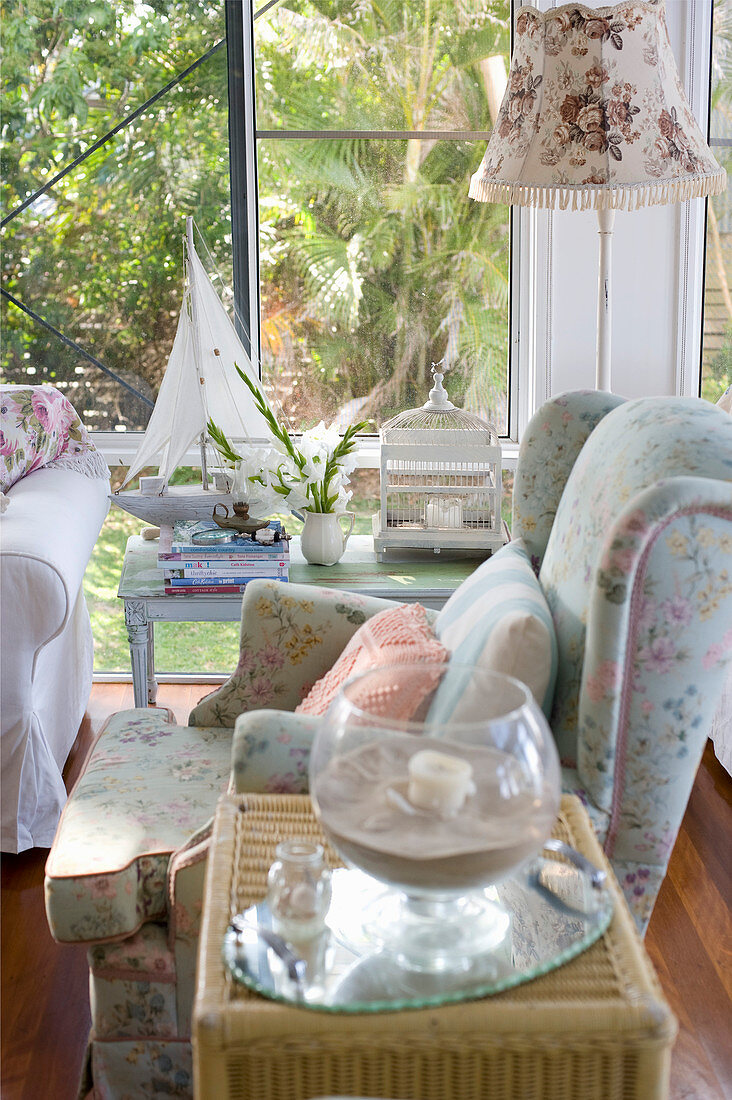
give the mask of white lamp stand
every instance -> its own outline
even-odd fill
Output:
[[[599,259],[597,321],[596,389],[611,392],[611,279],[612,245],[615,215],[615,209],[598,209]]]

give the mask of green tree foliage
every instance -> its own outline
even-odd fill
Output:
[[[452,369],[451,396],[487,411],[505,391],[507,344],[507,210],[467,199],[468,182],[484,151],[484,141],[369,140],[358,137],[258,141],[264,378],[274,385],[295,427],[340,413],[347,420],[384,415],[425,398],[430,364],[444,357]],[[10,223],[4,232],[3,285],[142,391],[154,397],[171,346],[180,302],[183,216],[193,214],[213,254],[212,263],[230,286],[230,223],[226,57],[223,48]],[[491,127],[480,60],[507,51],[507,0],[284,0],[255,23],[259,130],[477,130]],[[197,0],[118,0],[17,0],[2,5],[4,48],[2,170],[6,213],[224,36],[223,5]],[[143,426],[148,412],[141,403],[4,302],[4,375],[10,380],[27,380],[27,367],[40,379],[66,385],[90,427]]]
[[[259,129],[275,131],[353,130],[354,137],[260,141],[259,165],[263,284],[262,314],[265,362],[272,374],[284,376],[281,392],[306,414],[312,404],[333,416],[349,399],[351,414],[386,415],[426,397],[430,364],[443,358],[452,370],[451,394],[477,408],[494,409],[506,387],[508,278],[508,219],[506,209],[468,200],[468,184],[485,148],[484,141],[368,140],[357,135],[362,130],[489,130],[491,123],[479,61],[508,49],[508,5],[504,2],[449,0],[389,0],[386,4],[345,0],[304,0],[275,7],[255,26]],[[293,382],[301,382],[300,399],[295,399]]]
[[[226,270],[230,251],[226,63],[224,48],[6,226],[3,243],[3,278],[6,288],[147,395],[155,395],[172,341],[181,297],[184,214],[192,213],[215,251],[217,265]],[[93,0],[17,0],[2,5],[4,49],[2,139],[3,201],[6,214],[224,36],[222,7],[192,0],[143,4],[128,0],[110,4]],[[8,380],[25,380],[27,366],[35,370],[35,378],[73,387],[68,392],[92,428],[144,426],[148,413],[144,405],[3,301],[3,371]]]

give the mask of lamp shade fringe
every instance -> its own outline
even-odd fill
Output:
[[[470,182],[469,196],[477,201],[551,209],[571,210],[606,209],[635,210],[648,206],[682,202],[712,194],[719,194],[725,191],[727,179],[724,169],[704,175],[630,185],[558,185],[542,186],[493,180],[475,174]]]

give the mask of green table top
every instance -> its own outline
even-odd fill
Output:
[[[290,545],[291,560],[289,578],[291,583],[312,584],[328,588],[339,588],[364,594],[404,600],[433,599],[444,600],[471,574],[483,558],[461,556],[454,552],[398,551],[398,561],[380,562],[376,560],[371,535],[357,535],[350,538],[345,554],[334,566],[316,566],[308,564],[302,557],[299,538],[292,538]],[[118,593],[121,599],[159,598],[174,600],[203,598],[197,594],[183,597],[165,595],[162,571],[157,568],[158,541],[133,536],[128,540]],[[212,599],[241,601],[239,593],[205,597]]]

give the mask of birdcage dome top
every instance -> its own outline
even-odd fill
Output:
[[[401,412],[383,424],[381,429],[382,441],[390,444],[407,443],[416,439],[412,433],[447,433],[433,438],[433,442],[451,442],[458,439],[467,444],[471,443],[495,446],[498,442],[498,436],[491,423],[470,412],[456,407],[449,399],[446,391],[442,385],[443,374],[434,366],[432,370],[435,384],[429,395],[429,399],[423,406]]]

